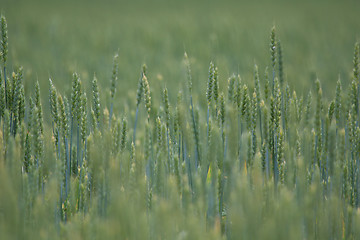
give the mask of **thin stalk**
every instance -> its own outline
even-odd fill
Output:
[[[73,116],[71,116],[71,120],[70,135],[70,146],[69,161],[69,166],[71,166],[72,162],[72,144],[73,140],[72,142],[73,136]],[[67,141],[66,138],[64,139]],[[67,147],[67,142],[66,144]]]
[[[171,166],[170,153],[170,143],[169,134],[169,130],[170,129],[166,128],[167,141],[167,145],[168,159],[168,170],[169,174],[171,170]]]
[[[258,104],[258,110],[260,129],[261,144],[262,146],[263,142],[263,138],[262,123],[262,118],[261,113],[260,104]]]
[[[111,101],[110,111],[109,118],[109,129],[111,126],[111,122],[113,111],[113,98]]]
[[[5,90],[5,109],[7,109],[7,93],[6,95],[7,91],[6,88],[7,90],[7,85],[6,70],[6,66],[3,67],[4,71],[4,76]]]
[[[208,103],[207,110],[207,140],[209,136],[209,116],[210,106]]]
[[[240,113],[238,113],[238,152],[239,166],[239,170],[241,170],[241,124]]]
[[[70,161],[71,161],[69,157],[68,141],[65,135],[65,146],[66,158],[66,162],[65,179],[66,185],[65,190],[66,188],[65,197],[66,199],[70,190],[70,186],[69,182],[70,178]]]
[[[137,106],[136,111],[135,121],[134,126],[133,141],[135,145],[135,143],[136,130],[138,118],[139,106]]]
[[[269,178],[269,150],[267,145],[266,148],[266,156],[265,160],[266,164],[266,180],[270,179]]]
[[[192,196],[193,194],[193,189],[192,176],[191,165],[189,157],[187,155],[187,151],[186,144],[184,144],[184,152],[183,154],[185,155],[185,159],[187,167],[188,177],[189,181],[189,185],[191,190]]]
[[[81,146],[80,145],[80,138],[79,127],[79,123],[77,126],[77,154],[76,167],[76,171],[78,166],[79,166],[80,150]],[[76,174],[77,176],[77,171]]]
[[[275,134],[274,145],[275,145],[274,148],[273,158],[274,172],[274,181],[275,189],[276,191],[278,180],[278,172],[277,155],[277,151],[278,153],[277,146],[277,137]]]
[[[200,159],[199,151],[198,134],[197,132],[195,119],[194,112],[192,97],[192,95],[190,95],[190,100],[191,110],[192,116],[193,128],[195,139],[195,157],[196,169],[201,164]]]
[[[181,145],[182,142],[181,135],[179,132],[178,139],[178,153],[179,163],[181,159],[181,151],[182,143]],[[180,167],[180,162],[179,165]]]

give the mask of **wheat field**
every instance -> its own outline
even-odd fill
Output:
[[[359,4],[355,1],[304,1],[300,3],[285,1],[258,2],[230,1],[174,1],[130,2],[110,0],[102,1],[46,1],[0,0],[1,17],[0,80],[0,239],[360,239],[360,106],[360,37]]]

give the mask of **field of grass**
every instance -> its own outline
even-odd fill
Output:
[[[360,239],[360,107],[360,65],[359,42],[360,38],[359,3],[355,1],[257,1],[252,3],[239,1],[131,1],[50,1],[0,0],[1,22],[0,35],[0,239]]]

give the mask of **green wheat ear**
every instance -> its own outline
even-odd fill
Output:
[[[6,107],[5,102],[5,91],[4,84],[1,78],[2,77],[1,70],[0,72],[0,118],[3,118],[4,116],[4,112]]]
[[[6,67],[8,51],[8,37],[7,22],[5,16],[2,15],[1,18],[1,58],[4,65],[4,69]]]
[[[59,120],[58,112],[58,108],[57,95],[56,90],[50,77],[49,79],[49,83],[50,87],[49,91],[50,109],[52,119],[54,124],[58,124]]]
[[[95,73],[93,78],[92,85],[92,93],[93,101],[92,108],[94,112],[97,127],[98,127],[100,120],[100,113],[101,115],[100,106],[100,98],[98,85],[98,81],[96,76]]]
[[[192,92],[192,81],[191,72],[190,61],[186,52],[184,54],[184,61],[186,69],[187,77],[187,84],[190,95]]]
[[[17,120],[19,125],[24,118],[25,116],[25,96],[24,87],[22,83],[21,83],[19,87],[18,94],[19,94],[17,98],[17,109],[14,110],[19,112],[17,114],[18,119]]]
[[[270,46],[271,62],[273,70],[275,69],[276,61],[276,46],[277,48],[276,43],[277,43],[276,40],[276,29],[274,25],[271,30],[270,41]]]
[[[276,59],[276,29],[274,25],[271,30],[270,41],[270,50],[271,58],[271,62],[273,69],[275,69]]]
[[[333,101],[331,101],[329,105],[328,112],[329,120],[331,124],[331,121],[334,115],[335,109],[335,102]]]
[[[113,59],[113,66],[111,82],[110,95],[112,100],[113,100],[116,92],[116,85],[118,78],[118,69],[119,65],[118,61],[119,59],[119,55],[117,54],[116,53]]]
[[[210,62],[209,73],[208,81],[207,86],[207,90],[206,92],[207,102],[209,106],[211,103],[213,87],[214,77],[215,66],[214,66],[213,62]]]
[[[359,42],[356,42],[355,45],[354,49],[353,66],[353,78],[357,81],[359,81],[359,73],[360,75],[359,69],[360,65],[359,64],[360,52],[359,47],[360,49],[359,44]]]
[[[321,85],[319,79],[317,79],[315,83],[317,95],[316,96],[316,105],[315,120],[314,124],[315,126],[316,134],[320,134],[321,130],[321,115],[323,107],[322,104],[322,92]]]
[[[144,93],[145,107],[147,111],[148,123],[150,120],[151,105],[151,101],[150,88],[148,80],[145,74],[142,77],[143,85],[144,89]]]
[[[310,90],[307,97],[307,99],[305,113],[304,122],[306,127],[307,126],[309,125],[310,118],[311,116],[311,112],[312,98],[312,94]]]
[[[142,66],[142,74],[145,74],[146,76],[147,72],[147,66],[148,65],[144,64]]]
[[[284,81],[283,64],[283,60],[282,49],[280,40],[280,38],[277,42],[278,53],[279,75],[280,86],[282,87],[284,85]]]
[[[163,97],[164,107],[165,117],[165,121],[167,129],[169,129],[170,125],[170,106],[168,98],[168,91],[166,87],[165,87],[163,91]]]
[[[24,149],[25,147],[24,154],[24,164],[23,162],[25,172],[27,173],[29,172],[29,168],[31,163],[31,152],[30,135],[27,131],[25,139],[25,144]]]
[[[24,115],[23,112],[24,102],[24,98],[22,94],[22,90],[23,86],[22,84],[23,78],[23,69],[24,68],[20,67],[16,70],[16,72],[13,78],[14,82],[13,83],[13,89],[12,116],[12,132],[14,136],[16,136],[15,135],[23,117],[23,116],[20,115]]]
[[[36,118],[38,122],[38,126],[41,134],[43,134],[44,130],[43,122],[43,118],[42,107],[40,97],[40,88],[38,80],[35,85],[35,94],[34,98],[35,100],[35,106],[37,109],[36,114]]]
[[[258,67],[255,63],[254,70],[254,90],[256,93],[256,101],[259,106],[261,98],[260,84],[260,80]]]
[[[235,98],[234,95],[235,95],[234,92],[235,82],[236,78],[234,74],[228,79],[228,101],[232,103],[232,101],[233,103]]]
[[[357,96],[358,92],[358,88],[357,90],[358,85],[355,79],[353,79],[351,83],[350,96],[350,100],[351,108],[353,108],[355,112],[356,114],[358,110],[358,98]]]
[[[335,116],[337,124],[338,126],[340,122],[340,118],[342,115],[342,110],[341,112],[342,106],[342,90],[341,83],[340,79],[338,79],[336,88],[335,99]]]
[[[126,146],[127,132],[127,120],[125,116],[122,121],[121,137],[120,150],[122,152],[124,151]]]
[[[73,120],[81,118],[78,109],[80,106],[81,98],[81,81],[79,76],[77,73],[73,73],[72,91],[71,94],[71,115]]]
[[[214,72],[213,89],[213,96],[215,104],[219,103],[218,102],[219,94],[219,89],[218,72],[218,68],[216,67],[214,68]]]
[[[61,95],[58,95],[57,100],[58,98],[59,112],[59,120],[61,128],[61,134],[64,139],[68,136],[69,126],[68,127],[68,122],[66,114],[66,110],[65,105],[63,99]]]
[[[257,122],[258,106],[257,96],[256,89],[254,89],[253,94],[251,100],[251,129],[255,131]]]
[[[81,126],[81,133],[82,141],[84,144],[87,137],[87,100],[86,93],[83,93],[81,97],[81,116],[80,120]]]
[[[248,92],[248,88],[246,84],[244,85],[243,86],[242,92],[241,111],[242,117],[246,119],[247,125],[249,128],[250,126],[250,98]]]
[[[35,115],[35,120],[34,125],[32,131],[32,138],[34,146],[34,152],[36,160],[39,161],[42,155],[44,147],[43,144],[43,132],[42,127],[41,127],[43,123],[41,115],[41,108],[40,108],[35,105],[34,113]]]
[[[242,92],[241,78],[239,74],[237,79],[238,79],[236,87],[235,100],[235,102],[237,106],[238,110],[242,109],[241,108],[241,100],[242,95],[241,90]]]
[[[277,49],[276,35],[275,30],[276,32],[275,26],[274,26],[271,31],[270,40],[270,53],[271,57],[272,75],[272,93],[274,96],[275,86],[275,79],[276,75],[275,71],[276,61],[276,47]]]
[[[136,103],[137,108],[140,104],[143,96],[143,83],[142,76],[145,75],[146,69],[146,65],[144,65],[142,69],[141,76],[138,82],[137,94]]]

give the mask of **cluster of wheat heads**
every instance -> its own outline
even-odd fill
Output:
[[[270,38],[270,66],[263,75],[255,64],[253,81],[246,81],[236,74],[229,77],[227,86],[220,86],[218,67],[210,62],[206,91],[195,91],[192,87],[191,59],[185,53],[184,62],[186,87],[178,93],[176,103],[171,104],[168,90],[165,86],[162,92],[154,94],[151,90],[146,64],[141,68],[134,108],[135,114],[113,112],[118,78],[119,55],[115,54],[110,85],[110,99],[109,106],[101,102],[98,78],[94,75],[91,85],[92,96],[88,99],[79,74],[73,73],[71,95],[67,96],[57,91],[51,79],[49,79],[49,100],[51,124],[44,124],[39,83],[35,84],[35,92],[30,96],[24,96],[23,69],[18,67],[9,75],[7,65],[8,41],[6,18],[1,16],[1,60],[3,68],[1,73],[0,98],[1,135],[0,142],[0,230],[4,238],[104,238],[197,239],[206,238],[251,239],[272,238],[276,239],[333,238],[354,239],[360,237],[359,192],[360,188],[359,67],[359,43],[355,44],[351,85],[347,91],[343,91],[340,79],[337,84],[335,99],[328,101],[322,95],[321,82],[317,80],[312,91],[303,97],[297,95],[284,78],[281,44],[273,27]],[[195,99],[206,98],[206,105],[197,104]],[[152,98],[159,96],[160,106],[155,106]]]

